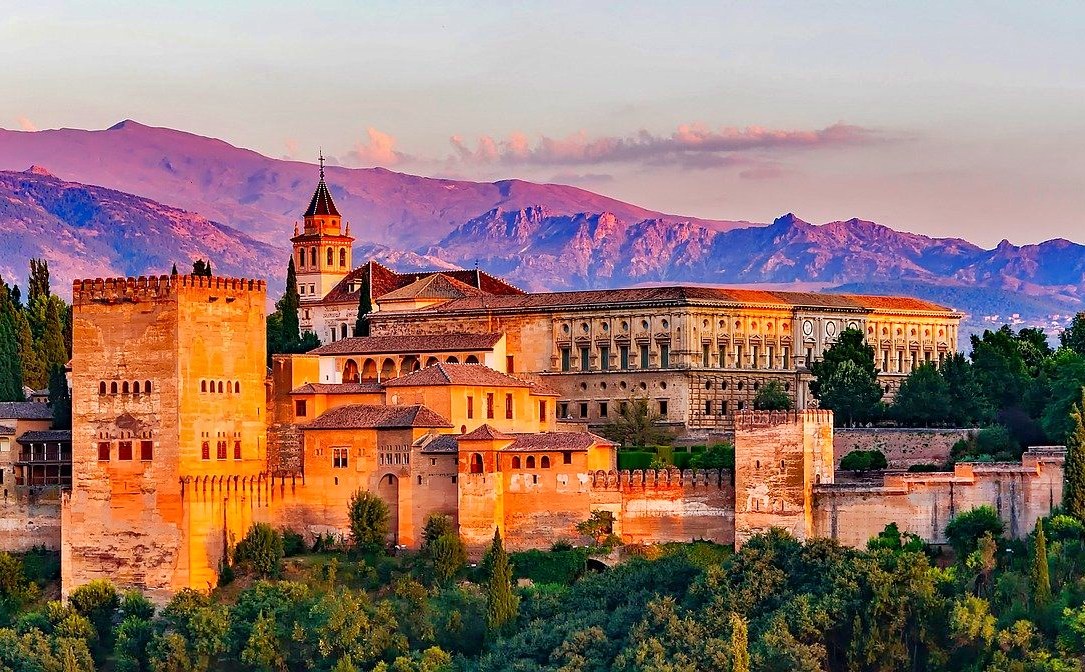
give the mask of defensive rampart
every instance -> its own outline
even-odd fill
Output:
[[[885,454],[890,468],[903,469],[919,464],[943,464],[950,458],[952,446],[958,441],[966,438],[978,430],[972,429],[881,428],[835,428],[833,441],[837,469],[842,458],[850,452],[858,450],[864,451],[877,450]]]

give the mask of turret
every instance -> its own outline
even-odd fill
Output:
[[[315,302],[324,298],[352,269],[352,246],[354,238],[349,235],[349,223],[344,231],[341,215],[335,205],[325,179],[324,160],[321,154],[319,181],[309,205],[303,215],[303,229],[299,232],[295,224],[295,235],[291,240],[301,303]]]

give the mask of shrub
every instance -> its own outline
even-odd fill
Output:
[[[349,515],[352,541],[356,549],[365,552],[377,552],[384,548],[389,531],[389,510],[387,504],[377,496],[367,491],[359,489],[352,495],[349,506]]]
[[[110,582],[105,580],[94,580],[75,589],[69,596],[69,606],[77,614],[85,618],[91,625],[97,638],[95,651],[100,654],[110,649],[112,645],[113,614],[121,602],[116,590]],[[61,622],[70,622],[66,616]]]
[[[523,552],[511,553],[510,557],[513,567],[514,576],[518,578],[526,578],[536,583],[571,585],[584,573],[588,554],[586,549],[572,549],[563,551],[548,551],[532,550]]]
[[[884,454],[877,450],[863,451],[856,450],[850,452],[842,458],[839,469],[851,471],[865,471],[885,469],[888,465],[887,461]]]
[[[980,430],[976,436],[976,448],[978,453],[984,455],[1013,454],[1019,450],[1018,444],[1007,428],[1000,424]]]
[[[622,450],[618,452],[618,469],[623,470],[644,470],[649,468],[652,462],[657,457],[654,453],[643,451]]]
[[[734,445],[727,443],[722,443],[720,444],[714,444],[703,451],[693,455],[690,462],[690,467],[696,469],[734,469],[735,459]]]
[[[938,472],[943,470],[940,465],[929,463],[925,463],[921,464],[915,464],[908,467],[908,472],[917,473],[921,473]]]
[[[673,454],[673,464],[680,469],[689,469],[692,462],[693,455],[689,453],[682,452]]]
[[[1004,524],[993,507],[985,505],[970,510],[956,516],[946,527],[946,536],[957,554],[958,558],[962,560],[977,548],[978,540],[985,535],[989,534],[996,538],[1002,535],[1004,530]]]
[[[1047,535],[1053,541],[1061,541],[1081,539],[1085,534],[1085,525],[1076,517],[1064,514],[1057,514],[1048,519],[1044,526]]]
[[[42,546],[37,546],[22,555],[23,570],[27,579],[35,583],[40,587],[44,587],[47,583],[59,580],[61,575],[60,553],[49,550]]]
[[[582,535],[591,538],[596,544],[600,544],[613,533],[614,516],[611,511],[603,510],[593,510],[589,518],[577,524],[576,529]]]
[[[434,542],[442,536],[457,533],[450,517],[446,515],[438,513],[433,513],[426,517],[423,533],[423,546]]]
[[[235,564],[264,577],[279,575],[284,554],[283,536],[268,524],[258,523],[252,526],[241,541],[236,546],[233,554]]]
[[[303,554],[306,550],[306,543],[303,535],[289,528],[282,528],[281,533],[283,541],[283,549],[285,557],[291,557]]]
[[[424,549],[425,554],[430,563],[435,582],[439,585],[447,585],[465,566],[467,560],[466,547],[457,533],[445,533],[426,545]]]

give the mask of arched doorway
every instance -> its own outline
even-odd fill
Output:
[[[384,475],[378,484],[377,495],[388,505],[389,520],[390,540],[393,544],[398,544],[399,516],[399,479],[394,475],[389,473]]]
[[[352,359],[348,359],[344,366],[342,381],[344,383],[358,383],[360,378],[359,375],[359,370],[356,362]]]
[[[372,359],[366,359],[363,363],[360,379],[366,381],[375,381],[377,378],[377,369],[376,362]]]
[[[470,463],[470,473],[475,474],[479,474],[483,473],[483,460],[482,455],[478,453],[471,454]]]
[[[397,377],[396,376],[396,368],[394,360],[390,358],[386,358],[383,362],[381,369],[381,379],[385,380]]]

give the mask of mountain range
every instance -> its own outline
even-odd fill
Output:
[[[573,187],[512,180],[489,183],[429,178],[380,169],[327,168],[331,192],[357,240],[355,259],[372,257],[402,270],[479,265],[530,290],[553,290],[680,282],[800,286],[814,290],[841,287],[854,292],[910,294],[946,303],[966,313],[965,333],[1008,320],[1055,328],[1081,307],[1080,294],[1085,285],[1085,246],[1059,239],[1021,247],[1005,241],[989,251],[960,238],[936,238],[899,231],[860,218],[814,225],[788,213],[769,224],[692,218],[656,212]],[[126,121],[105,130],[0,131],[0,275],[22,277],[27,256],[45,256],[62,282],[78,276],[166,272],[171,264],[186,265],[194,258],[211,258],[219,272],[269,278],[272,293],[280,291],[290,235],[315,186],[316,170],[311,164],[272,158],[213,139]]]

